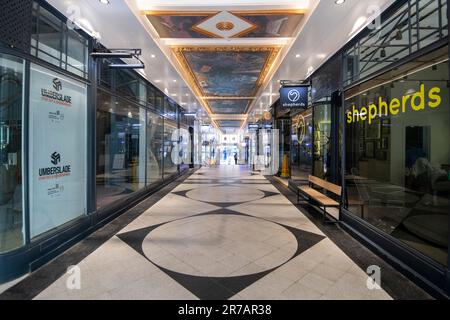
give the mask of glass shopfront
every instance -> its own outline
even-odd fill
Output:
[[[126,196],[144,187],[146,182],[145,172],[146,158],[145,146],[146,146],[146,110],[122,99],[111,95],[105,92],[99,92],[98,97],[97,132],[97,204],[98,208],[102,207]]]
[[[170,176],[178,171],[178,166],[174,162],[174,157],[177,157],[174,153],[175,147],[180,141],[178,132],[179,132],[176,124],[169,121],[170,120],[164,120],[164,152],[163,156],[164,166],[164,176]]]
[[[114,213],[160,187],[179,173],[179,166],[172,161],[176,156],[173,151],[179,143],[178,131],[182,108],[135,71],[110,69],[108,59],[93,60],[89,55],[89,47],[103,48],[101,44],[69,26],[65,18],[45,1],[33,1],[33,5],[17,19],[32,19],[29,32],[16,39],[13,33],[8,37],[0,36],[0,283],[8,281],[41,265],[62,252],[77,239],[111,219]],[[188,130],[190,124],[184,119],[183,125]],[[20,48],[14,45],[18,41],[23,44]],[[190,142],[187,137],[184,146]],[[90,80],[97,79],[97,84]]]
[[[448,240],[450,185],[450,124],[448,48],[446,47],[413,61],[354,88],[346,92],[345,128],[346,132],[345,151],[345,176],[348,211],[380,230],[399,240],[405,245],[418,251],[446,267],[448,259]]]
[[[307,181],[309,176],[312,172],[313,146],[313,122],[312,107],[294,116],[292,122],[292,136],[291,159],[291,179],[295,181]]]
[[[4,54],[0,54],[0,168],[0,253],[9,251],[18,248],[24,244],[24,237],[23,184],[22,164],[23,162],[22,139],[23,131],[22,127],[23,121],[22,117],[24,100],[23,92],[24,74],[24,61],[15,57]]]
[[[151,112],[147,112],[147,145],[146,149],[147,155],[147,184],[151,184],[160,181],[162,178],[162,170],[163,165],[162,161],[163,147],[163,118]]]
[[[314,104],[313,108],[314,126],[314,176],[318,177],[325,180],[331,180],[331,139],[332,141],[331,133],[331,104],[325,99]]]

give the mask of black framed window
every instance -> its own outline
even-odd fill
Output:
[[[345,153],[345,174],[348,211],[412,248],[419,251],[443,265],[447,265],[450,186],[450,147],[448,140],[450,133],[449,78],[448,48],[446,47],[413,61],[346,92],[345,128],[346,132]]]
[[[88,78],[88,40],[67,24],[48,10],[36,2],[33,3],[32,18],[31,54],[54,65],[70,72],[84,78]]]

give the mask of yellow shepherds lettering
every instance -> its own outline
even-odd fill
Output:
[[[369,125],[378,116],[396,115],[400,113],[405,113],[409,105],[413,111],[425,110],[427,104],[429,108],[433,109],[439,107],[442,101],[440,94],[442,90],[438,87],[434,87],[425,92],[425,85],[422,84],[419,91],[413,94],[404,96],[400,98],[394,98],[390,102],[385,102],[382,97],[379,98],[378,105],[372,104],[367,107],[362,107],[358,111],[354,105],[351,110],[347,112],[347,123],[349,124],[361,121],[368,121]]]

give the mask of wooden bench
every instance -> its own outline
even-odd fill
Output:
[[[323,222],[326,223],[327,222],[327,208],[333,207],[340,209],[341,205],[340,200],[336,201],[325,194],[317,190],[315,187],[319,187],[322,189],[327,191],[340,198],[342,194],[342,187],[329,182],[314,176],[310,175],[308,180],[310,185],[299,186],[297,192],[297,201],[299,204],[301,195],[305,200],[311,202],[311,199],[318,204],[320,209],[322,209],[323,213]],[[333,219],[328,221],[335,223],[339,221],[330,215]]]

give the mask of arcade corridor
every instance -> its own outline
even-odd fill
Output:
[[[280,191],[282,185],[273,184],[263,176],[253,174],[244,166],[202,167],[183,181],[176,182],[146,200],[122,216],[118,220],[98,231],[47,265],[5,292],[0,298],[67,299],[246,299],[254,300],[358,299],[429,298],[426,294],[356,242],[339,230],[339,243],[346,243],[344,250],[349,252],[354,261],[323,232],[311,220],[307,211],[294,205]],[[369,290],[367,286],[367,273],[356,262],[362,260],[383,266],[383,276],[391,281],[382,284],[383,289]],[[66,284],[71,273],[58,276],[58,272],[75,263],[80,267],[81,290],[70,290]]]

